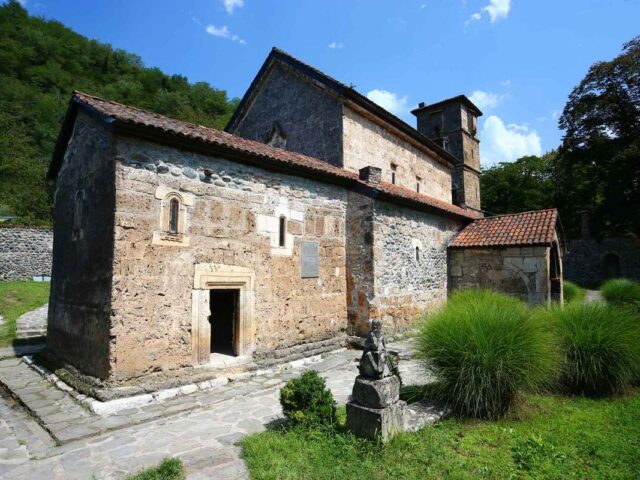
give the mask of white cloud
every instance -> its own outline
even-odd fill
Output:
[[[491,22],[494,23],[500,19],[506,19],[510,11],[510,4],[511,0],[490,0],[490,4],[482,8],[482,12],[487,12],[491,18]]]
[[[243,0],[223,0],[226,11],[230,14],[232,14],[235,8],[240,8],[244,6],[245,1]]]
[[[466,26],[475,21],[479,21],[486,12],[489,16],[492,24],[499,20],[507,18],[511,7],[511,0],[489,0],[489,4],[481,8],[479,12],[473,13],[465,23]]]
[[[226,26],[217,27],[213,25],[210,25],[205,28],[207,33],[213,36],[224,38],[237,42],[243,45],[247,43],[246,41],[237,35],[233,34],[229,31],[228,27]]]
[[[485,92],[480,90],[476,90],[468,97],[480,110],[493,108],[497,106],[504,96],[502,95],[490,92]]]
[[[343,42],[335,42],[335,41],[328,44],[328,47],[331,49],[341,49],[345,47],[345,46]]]
[[[369,99],[390,112],[396,115],[404,115],[407,110],[407,96],[400,97],[396,94],[385,90],[375,89],[368,92],[366,96]]]
[[[483,166],[489,166],[494,165],[500,162],[510,162],[527,155],[542,155],[541,139],[537,132],[525,125],[511,124],[505,124],[499,116],[491,115],[485,121],[481,133],[481,157]]]

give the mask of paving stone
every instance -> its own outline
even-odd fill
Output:
[[[102,416],[89,413],[67,394],[58,390],[23,363],[0,361],[0,381],[9,376],[13,386],[20,389],[35,402],[43,398],[52,400],[50,405],[40,406],[36,409],[41,421],[65,442],[57,447],[49,434],[25,411],[10,409],[7,399],[0,398],[0,443],[0,448],[15,449],[15,455],[2,451],[14,463],[10,465],[0,463],[0,476],[3,480],[24,479],[66,480],[95,478],[100,480],[124,478],[139,470],[156,464],[165,456],[178,456],[185,463],[188,479],[209,479],[232,480],[248,478],[248,472],[240,457],[240,448],[236,446],[246,434],[263,429],[283,420],[279,400],[279,389],[286,379],[295,377],[311,367],[321,371],[338,402],[346,402],[358,372],[354,360],[358,352],[342,351],[325,355],[316,363],[257,378],[249,378],[207,390],[174,397],[163,402],[156,402]],[[431,421],[432,411],[416,409],[415,413]],[[25,437],[27,456],[22,449],[16,432]],[[11,427],[3,430],[2,425],[6,411],[10,414],[7,423]],[[28,429],[18,411],[32,422]],[[34,425],[47,442],[31,431]],[[409,365],[409,371],[415,371],[415,365]]]

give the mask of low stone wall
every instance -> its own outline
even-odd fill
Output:
[[[36,276],[51,276],[52,259],[53,231],[47,227],[0,226],[0,281],[29,280]]]
[[[566,279],[586,287],[599,287],[606,279],[614,277],[623,277],[640,281],[640,240],[631,238],[613,237],[599,241],[592,239],[582,239],[572,240],[568,242],[567,252],[564,259],[564,275]]]

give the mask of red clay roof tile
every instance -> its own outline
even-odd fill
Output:
[[[454,239],[449,247],[456,248],[531,245],[549,245],[553,242],[558,220],[558,213],[556,209],[543,210],[496,216],[476,220],[464,228]]]
[[[362,185],[381,193],[384,199],[408,201],[419,206],[423,206],[469,220],[478,218],[477,214],[436,198],[385,182],[377,184],[360,181],[357,173],[334,166],[317,159],[250,140],[215,129],[170,118],[162,115],[75,91],[72,97],[74,103],[86,107],[108,118],[111,123],[118,123],[151,129],[170,136],[176,136],[191,141],[220,147],[259,160],[264,167],[275,166],[280,168],[289,166],[344,182],[353,186]],[[50,172],[50,177],[55,178],[55,172]]]

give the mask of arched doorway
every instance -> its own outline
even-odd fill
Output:
[[[621,276],[621,264],[619,256],[613,253],[609,253],[604,256],[603,263],[604,278],[606,279],[617,278]]]

